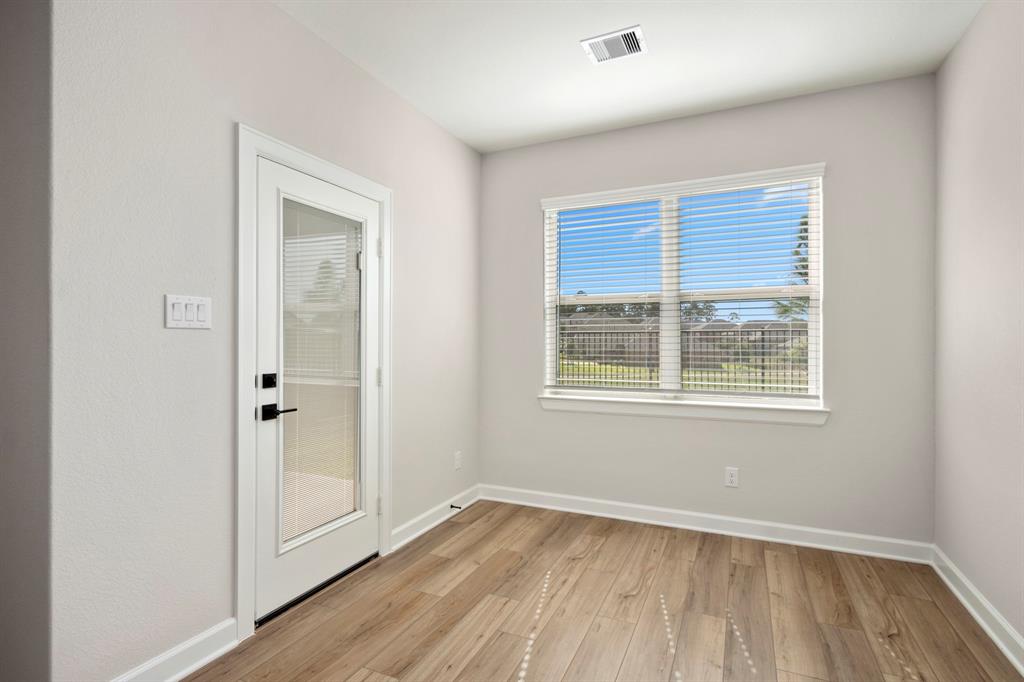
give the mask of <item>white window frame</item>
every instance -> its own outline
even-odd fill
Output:
[[[703,395],[681,391],[678,386],[680,370],[678,361],[662,361],[661,387],[665,392],[657,393],[569,387],[555,387],[558,364],[557,353],[549,353],[549,349],[557,347],[557,306],[568,297],[562,297],[545,275],[544,293],[545,359],[539,402],[545,410],[668,417],[687,417],[707,419],[809,425],[824,425],[830,413],[824,403],[823,369],[824,349],[822,344],[824,295],[822,276],[823,253],[818,253],[817,267],[812,268],[813,285],[819,299],[818,324],[815,331],[819,350],[816,367],[809,374],[810,389],[818,398],[745,395],[741,396]],[[825,163],[812,164],[688,181],[550,198],[541,200],[542,217],[553,211],[645,200],[675,201],[678,195],[727,190],[795,180],[814,178],[824,179]],[[681,298],[671,280],[678,277],[673,256],[665,255],[672,267],[662,269],[662,304],[669,298]],[[807,285],[757,288],[757,294],[771,297],[804,294]],[[557,249],[557,225],[544,220],[545,265],[550,255],[548,249]],[[678,335],[678,316],[661,317],[662,343],[672,343],[668,336]],[[629,302],[636,297],[631,294],[588,297],[587,303]],[[663,223],[663,242],[678,239],[678,231],[673,224]],[[750,298],[752,289],[736,289],[737,298]],[[823,247],[823,221],[818,222],[818,243]],[[715,292],[714,299],[721,299],[722,292]],[[823,185],[821,209],[823,214]]]

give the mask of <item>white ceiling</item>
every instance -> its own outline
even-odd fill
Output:
[[[483,152],[681,116],[934,71],[962,34],[981,5],[981,0],[916,0],[696,2],[386,1],[278,0],[285,11],[456,136]],[[635,24],[642,25],[649,53],[598,65],[589,62],[578,40]]]

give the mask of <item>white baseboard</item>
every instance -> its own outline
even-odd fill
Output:
[[[968,611],[1016,668],[1024,677],[1024,638],[973,584],[936,544],[934,550],[933,566],[952,592],[963,604]]]
[[[1019,671],[1024,675],[1024,639],[938,547],[928,543],[683,510],[484,484],[467,489],[393,530],[391,536],[393,552],[457,513],[450,505],[466,507],[479,499],[484,499],[585,514],[819,548],[931,564],[968,611]],[[235,619],[230,618],[116,678],[115,682],[141,682],[178,680],[227,652],[238,644]]]
[[[115,678],[113,682],[164,682],[180,680],[238,645],[236,619],[229,618],[125,673]]]
[[[1024,639],[1002,615],[936,545],[929,543],[697,512],[485,484],[480,484],[478,498],[483,499],[667,526],[880,557],[932,565],[948,586],[984,630],[1022,675],[1024,675]]]
[[[230,618],[222,622],[115,678],[113,682],[162,682],[179,680],[234,648],[238,644],[236,619]],[[391,532],[391,551],[395,550],[436,526],[457,512],[450,505],[465,507],[478,499],[476,485],[432,508]]]
[[[236,619],[230,618],[224,621],[117,677],[113,682],[162,682],[179,680],[234,648],[238,644]],[[451,509],[452,504],[465,508],[478,499],[478,487],[475,485],[434,507],[391,532],[391,552],[396,550],[455,514],[459,510]]]
[[[918,563],[930,563],[932,559],[932,545],[928,543],[727,516],[669,508],[491,485],[482,483],[479,487],[479,498],[660,525],[683,528],[790,544],[903,560]]]
[[[474,485],[462,492],[430,509],[406,523],[393,530],[391,534],[391,553],[420,535],[430,530],[455,514],[460,510],[450,508],[452,504],[463,508],[478,500],[478,486]]]

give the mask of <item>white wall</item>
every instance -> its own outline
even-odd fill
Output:
[[[946,60],[938,75],[938,199],[936,399],[936,543],[1019,632],[1024,632],[1024,353],[1024,4],[1009,2],[986,3],[957,47]]]
[[[481,430],[483,482],[488,483],[925,541],[932,535],[933,435],[934,78],[926,76],[842,90],[528,147],[484,157],[481,257]],[[826,161],[824,236],[824,386],[831,417],[823,428],[548,412],[538,405],[543,363],[541,198],[775,168]],[[725,489],[722,484],[724,465],[741,466],[741,489]]]
[[[4,539],[0,567],[0,676],[13,680],[46,679],[49,668],[49,595],[50,319],[49,288],[50,264],[50,6],[46,3],[18,0],[0,3],[0,160],[0,293],[0,442],[0,538]]]
[[[235,121],[240,121],[395,189],[394,429],[394,524],[399,525],[476,482],[477,240],[480,158],[271,5],[243,2],[113,3],[57,2],[54,8],[53,385],[53,674],[60,679],[100,679],[120,674],[232,615],[234,583],[234,346],[236,147]],[[162,295],[167,292],[213,296],[215,327],[210,333],[162,329]],[[463,470],[454,472],[451,453],[459,448],[467,455]]]

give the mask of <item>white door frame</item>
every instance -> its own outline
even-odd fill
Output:
[[[237,336],[236,493],[236,582],[235,613],[238,641],[253,634],[255,625],[256,558],[256,470],[255,461],[257,420],[253,417],[258,400],[255,378],[258,372],[256,350],[257,333],[256,316],[257,293],[256,270],[257,246],[258,158],[266,158],[375,201],[380,205],[380,362],[381,366],[379,443],[381,512],[379,522],[379,551],[382,556],[391,551],[391,315],[392,305],[391,268],[393,195],[390,189],[239,123],[238,128],[238,263]]]

